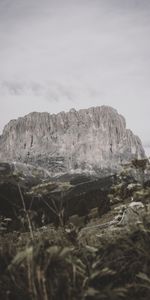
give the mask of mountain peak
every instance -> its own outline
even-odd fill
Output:
[[[124,117],[118,113],[115,109],[108,106],[100,106],[77,110],[72,109],[68,112],[62,112],[55,114],[33,112],[16,120],[10,121],[5,127],[2,135],[0,139],[0,159],[21,161],[43,166],[54,172],[73,172],[76,170],[89,171],[108,168],[112,169],[116,169],[120,163],[125,162],[137,157],[141,158],[145,156],[143,148],[140,139],[133,134],[131,130],[126,129],[126,123]]]

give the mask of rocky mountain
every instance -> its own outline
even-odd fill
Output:
[[[55,174],[85,171],[91,172],[103,169],[115,170],[121,164],[129,161],[133,158],[143,158],[145,155],[140,139],[132,133],[132,131],[126,128],[126,123],[124,117],[119,114],[115,109],[106,106],[92,107],[88,109],[82,109],[78,111],[72,109],[68,112],[61,112],[57,114],[50,114],[46,112],[41,113],[33,112],[16,120],[10,121],[4,128],[3,133],[0,137],[0,161],[15,161],[27,163],[44,167]]]

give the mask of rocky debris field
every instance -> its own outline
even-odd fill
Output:
[[[92,209],[97,207],[99,217],[110,210],[110,202],[108,196],[108,192],[115,180],[115,176],[111,176],[104,178],[100,178],[92,176],[82,175],[69,175],[53,178],[40,168],[35,168],[29,165],[20,164],[12,165],[8,163],[1,163],[0,166],[1,170],[0,177],[0,213],[2,217],[9,218],[13,221],[9,222],[8,230],[26,230],[25,221],[26,223],[26,212],[28,211],[34,227],[39,227],[46,224],[52,223],[56,226],[60,226],[60,223],[64,225],[68,222],[71,216],[76,215],[86,220]]]

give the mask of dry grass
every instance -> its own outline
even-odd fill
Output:
[[[143,222],[139,225],[132,224],[130,228],[104,231],[95,238],[98,232],[92,231],[87,233],[87,238],[76,231],[73,242],[70,234],[70,235],[62,228],[55,229],[50,227],[44,230],[34,232],[34,239],[33,241],[28,233],[21,234],[14,233],[1,237],[0,244],[0,299],[31,300],[61,300],[78,299],[89,300],[108,299],[112,300],[117,299],[133,299],[148,300],[150,291],[150,227],[149,214],[143,215]],[[90,240],[90,236],[96,239],[93,244]]]

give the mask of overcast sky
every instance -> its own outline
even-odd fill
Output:
[[[73,107],[77,109],[100,105],[108,105],[112,106],[125,116],[129,128],[139,135],[145,145],[150,143],[150,0],[145,0],[0,0],[0,131],[9,120],[26,114],[32,111],[46,111],[54,113],[64,110],[66,111]]]

